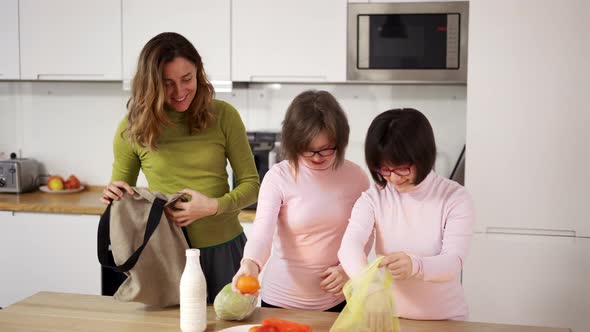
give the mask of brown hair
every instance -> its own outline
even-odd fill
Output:
[[[205,73],[201,57],[193,45],[186,38],[179,34],[171,32],[165,32],[154,37],[146,43],[140,54],[136,73],[132,82],[132,95],[127,105],[128,109],[128,126],[122,134],[127,134],[131,141],[149,149],[156,149],[158,140],[165,126],[172,124],[166,115],[165,106],[166,89],[163,78],[163,66],[178,57],[181,57],[191,62],[196,68],[197,92],[187,111],[189,128],[191,134],[207,127],[213,117],[208,108],[214,97],[214,90]]]
[[[398,165],[415,165],[417,172],[415,185],[420,184],[434,167],[436,155],[436,146],[432,128],[427,118],[420,112],[411,108],[388,110],[378,115],[372,122],[368,130],[365,142],[365,156],[367,165],[374,180],[382,189],[388,182],[376,170],[387,163]]]
[[[346,148],[348,143],[350,128],[345,114],[338,102],[330,93],[326,91],[308,90],[295,97],[288,108],[282,126],[282,146],[285,159],[289,160],[297,173],[298,169],[298,155],[307,150],[312,141],[320,132],[325,131],[331,141],[335,144],[336,152],[336,158],[333,168],[339,167],[343,162]]]

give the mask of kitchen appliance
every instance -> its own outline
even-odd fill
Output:
[[[347,81],[355,81],[405,83],[466,83],[467,73],[468,12],[469,2],[450,2],[385,3],[348,3],[348,36]]]
[[[455,181],[463,186],[465,186],[465,152],[466,148],[465,145],[464,145],[457,161],[453,169],[449,178],[454,181]]]
[[[253,131],[247,133],[249,144],[254,157],[254,159],[261,183],[265,174],[274,164],[279,162],[282,160],[280,148],[280,143],[281,135],[279,132],[265,131]],[[246,208],[247,209],[255,209],[257,205],[256,203]],[[233,186],[236,187],[235,178],[235,174],[233,177]]]
[[[40,164],[36,161],[32,159],[26,159],[12,158],[14,159],[0,160],[0,192],[11,193],[22,193],[32,191],[36,189],[38,185],[38,180],[40,169]]]

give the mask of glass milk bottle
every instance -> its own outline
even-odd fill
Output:
[[[180,326],[182,332],[201,332],[206,330],[207,326],[206,281],[200,265],[200,251],[197,249],[186,249],[186,265],[180,281]]]

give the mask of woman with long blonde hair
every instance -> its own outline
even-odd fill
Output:
[[[207,281],[208,301],[212,302],[219,290],[230,281],[239,267],[246,239],[238,219],[239,210],[255,202],[259,188],[259,178],[243,124],[238,112],[228,103],[214,99],[214,90],[205,73],[201,57],[190,41],[177,33],[167,32],[158,35],[147,42],[140,54],[137,70],[132,83],[132,93],[128,105],[128,116],[120,122],[114,138],[114,160],[111,181],[104,191],[101,201],[106,204],[113,200],[118,200],[126,193],[133,194],[131,186],[135,186],[140,169],[144,174],[151,190],[167,194],[181,192],[192,197],[188,202],[180,201],[166,211],[167,217],[181,227],[185,227],[192,247],[201,249],[201,264]],[[230,192],[226,168],[228,159],[234,172],[236,185]]]

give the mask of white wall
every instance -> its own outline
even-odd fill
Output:
[[[122,90],[120,83],[63,82],[0,82],[0,122],[2,126],[0,133],[0,151],[22,151],[22,156],[40,160],[46,167],[46,173],[65,175],[76,174],[83,182],[100,185],[107,183],[110,177],[112,161],[112,140],[117,124],[126,114],[125,104],[130,93]],[[465,141],[466,86],[368,85],[349,85],[345,84],[329,85],[269,84],[251,84],[247,87],[237,88],[231,93],[220,93],[216,97],[230,103],[238,109],[248,130],[269,129],[279,130],[287,107],[297,94],[307,89],[324,89],[332,92],[341,103],[348,115],[351,128],[351,135],[347,157],[364,167],[363,143],[367,128],[374,117],[381,112],[394,107],[414,107],[424,112],[432,123],[439,149],[439,156],[436,168],[441,175],[448,177]]]
[[[7,158],[10,152],[7,155],[7,151],[15,151],[20,144],[19,138],[20,134],[17,128],[19,127],[17,117],[20,113],[17,107],[17,93],[15,90],[17,84],[6,84],[0,83],[0,158]]]

